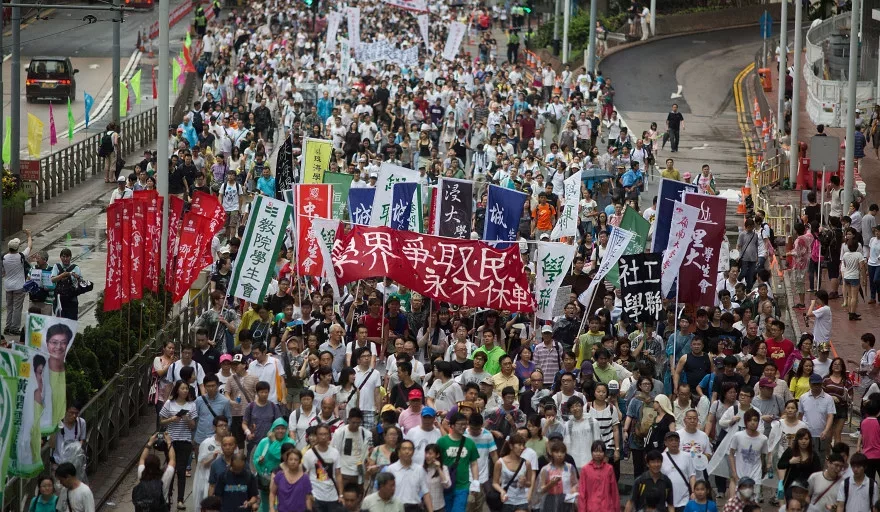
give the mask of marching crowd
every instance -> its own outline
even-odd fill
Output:
[[[568,68],[526,69],[513,51],[499,58],[493,29],[511,29],[507,42],[519,40],[503,9],[441,3],[432,6],[427,42],[422,37],[415,15],[382,2],[361,0],[361,42],[390,41],[402,49],[426,44],[417,66],[359,62],[325,46],[326,12],[313,16],[305,4],[269,1],[225,11],[209,23],[196,24],[201,88],[193,109],[169,134],[169,192],[187,199],[196,189],[221,196],[227,227],[212,243],[211,306],[193,326],[195,345],[168,343],[153,363],[151,396],[158,430],[144,449],[132,498],[138,510],[156,510],[167,501],[195,511],[483,511],[579,510],[584,511],[753,512],[766,502],[786,511],[876,512],[875,479],[880,463],[880,387],[872,381],[880,371],[871,332],[862,336],[861,389],[854,389],[845,360],[830,357],[830,296],[820,289],[808,307],[801,287],[801,305],[815,326],[796,343],[786,338],[767,268],[774,238],[760,211],[747,221],[736,245],[739,258],[721,262],[716,306],[683,311],[668,301],[658,321],[635,322],[624,312],[619,290],[604,286],[588,308],[572,298],[553,322],[537,322],[533,315],[439,304],[386,278],[360,281],[336,300],[329,288],[299,278],[287,248],[277,255],[270,291],[260,305],[224,300],[251,196],[276,194],[271,158],[273,146],[291,139],[294,159],[302,158],[302,134],[334,142],[329,170],[353,175],[352,187],[373,187],[383,162],[417,169],[425,186],[444,176],[474,180],[474,232],[482,233],[488,183],[527,193],[518,229],[524,260],[529,261],[528,241],[549,239],[563,203],[563,180],[579,170],[586,171],[578,212],[577,256],[564,281],[576,296],[587,289],[608,248],[608,235],[629,206],[654,223],[657,203],[641,197],[649,180],[660,177],[694,183],[702,194],[719,193],[709,166],[680,172],[674,159],[685,120],[675,104],[664,121],[636,134],[617,115],[612,78]],[[470,20],[477,30],[452,62],[441,58],[448,22]],[[129,189],[154,188],[155,157],[149,153],[120,184],[119,198]],[[792,254],[801,285],[814,274],[813,239],[799,239]],[[854,399],[859,400],[863,419],[855,451],[842,438]],[[852,268],[861,266],[848,239],[843,277],[855,320]],[[821,234],[808,211],[797,235]],[[81,485],[65,465],[58,474],[75,490]],[[877,265],[880,239],[862,242]],[[632,466],[633,485],[623,496],[619,483]],[[832,259],[843,242],[819,242]],[[855,227],[856,203],[846,219]],[[344,22],[338,34],[351,37]]]

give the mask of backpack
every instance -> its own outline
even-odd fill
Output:
[[[843,507],[845,511],[849,496],[849,485],[852,477],[847,477],[844,481],[843,485],[844,487],[844,505]],[[868,480],[869,488],[868,492],[869,494],[869,503],[874,504],[874,495],[875,483],[874,479],[866,476]]]
[[[815,237],[811,245],[810,250],[810,257],[813,262],[819,262],[820,258],[820,254],[821,244],[818,237]]]
[[[161,480],[150,480],[148,481],[141,481],[136,485],[132,491],[132,502],[136,512],[168,512],[168,505],[163,492],[163,485]]]
[[[61,280],[56,283],[55,290],[56,295],[68,297],[76,297],[78,294],[76,286],[70,278]],[[77,265],[72,265],[66,268],[62,267],[61,263],[56,263],[57,275],[68,271],[72,271]]]
[[[113,153],[114,149],[113,140],[114,131],[106,131],[102,137],[100,143],[99,152],[99,156],[104,157],[108,156]]]
[[[644,402],[644,403],[640,411],[638,421],[635,426],[635,433],[637,437],[643,438],[647,438],[653,425],[657,415],[657,412],[653,410],[654,399]]]
[[[768,223],[764,222],[762,225],[762,230],[765,226],[768,229],[769,233],[769,240],[772,246],[776,246],[776,242],[775,233],[773,229]]]

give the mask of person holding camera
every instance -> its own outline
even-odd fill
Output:
[[[160,425],[166,428],[171,440],[172,445],[175,451],[175,463],[178,483],[177,496],[177,506],[180,511],[186,508],[184,501],[185,489],[187,477],[186,468],[193,450],[192,439],[198,415],[194,401],[194,394],[187,383],[182,380],[178,380],[173,387],[170,398],[163,406],[160,416]]]
[[[138,474],[139,482],[132,491],[132,502],[136,510],[156,510],[166,503],[166,496],[169,495],[176,464],[175,458],[176,454],[169,433],[155,432],[149,439],[142,452],[138,465]],[[153,451],[165,453],[166,465],[163,471],[159,457]]]

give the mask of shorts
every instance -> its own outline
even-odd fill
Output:
[[[834,415],[834,420],[845,420],[848,418],[849,410],[849,404],[836,404],[836,411]]]
[[[236,210],[237,211],[227,211],[224,226],[226,228],[230,228],[237,229],[239,224],[240,218],[240,212]]]
[[[827,260],[828,265],[827,266],[828,279],[838,279],[840,276],[840,261]]]
[[[845,284],[854,287],[860,287],[860,279],[856,278],[857,279],[851,279],[847,278],[845,279],[844,280]]]
[[[798,294],[805,294],[805,285],[806,269],[792,269],[792,277],[794,288],[794,292]]]

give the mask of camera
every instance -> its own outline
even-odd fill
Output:
[[[153,449],[163,452],[168,452],[168,444],[163,436],[159,436],[156,440],[153,445]]]

